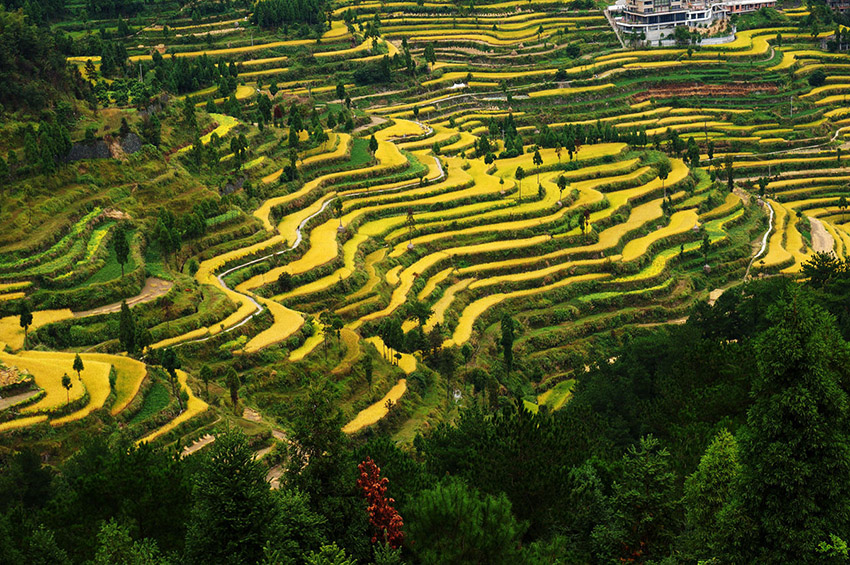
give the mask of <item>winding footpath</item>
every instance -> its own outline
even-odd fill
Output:
[[[756,255],[751,259],[744,276],[744,280],[747,280],[753,263],[766,251],[769,237],[774,227],[774,212],[773,207],[768,204],[766,204],[770,212],[769,219],[769,224],[768,228],[762,237],[762,241],[760,249]]]
[[[328,198],[320,208],[302,220],[295,229],[295,238],[293,242],[288,248],[267,254],[261,257],[246,261],[230,268],[214,276],[221,290],[227,293],[234,293],[246,299],[254,307],[253,312],[234,324],[221,329],[221,331],[202,337],[191,339],[172,338],[171,344],[176,347],[207,341],[220,333],[228,333],[241,327],[263,312],[265,308],[255,297],[252,293],[246,291],[242,292],[229,287],[224,279],[229,274],[279,255],[290,252],[298,248],[304,239],[303,232],[306,225],[316,217],[322,214],[335,199],[342,197]],[[420,186],[420,180],[385,189],[368,191],[369,194],[379,194],[387,192],[397,191]],[[433,157],[439,172],[438,176],[429,182],[433,183],[440,182],[446,178],[446,173],[439,158]],[[416,122],[428,133],[434,132],[429,126]]]

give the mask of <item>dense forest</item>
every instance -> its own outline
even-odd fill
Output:
[[[741,16],[734,45],[711,43],[628,51],[595,2],[358,2],[342,5],[320,0],[0,0],[0,369],[17,380],[0,388],[0,564],[160,565],[549,564],[825,564],[850,562],[850,226],[847,222],[850,69],[848,17],[820,3]]]
[[[331,384],[317,379],[297,408],[287,468],[279,490],[271,492],[243,434],[229,429],[205,453],[183,460],[149,446],[135,447],[118,433],[94,435],[76,455],[57,468],[43,466],[35,452],[4,453],[0,482],[0,562],[9,563],[613,563],[843,563],[850,531],[847,470],[850,465],[850,366],[847,263],[820,254],[804,267],[809,282],[801,284],[779,277],[728,289],[714,305],[699,304],[683,326],[664,326],[625,338],[612,360],[589,368],[570,403],[558,412],[529,413],[518,400],[494,390],[488,404],[467,406],[456,425],[444,424],[414,441],[415,453],[403,452],[384,436],[355,444],[340,431],[342,422]]]
[[[68,70],[65,63],[65,57],[57,44],[57,38],[61,39],[61,34],[52,32],[49,28],[33,25],[23,11],[6,11],[0,5],[0,104],[11,109],[17,109],[22,106],[35,110],[43,108],[62,94],[72,93],[79,98],[84,98],[89,86],[83,81],[78,72]]]

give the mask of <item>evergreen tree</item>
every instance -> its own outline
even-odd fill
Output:
[[[194,101],[191,97],[187,97],[184,101],[183,106],[183,111],[182,113],[184,125],[188,127],[192,131],[197,130],[197,121]]]
[[[688,530],[685,541],[687,547],[695,559],[709,559],[720,554],[722,547],[720,536],[724,507],[728,511],[728,505],[735,491],[740,474],[739,448],[736,439],[728,430],[724,429],[718,433],[701,458],[698,469],[686,479],[684,500]]]
[[[78,379],[81,380],[81,373],[84,369],[84,364],[78,352],[75,356],[73,363],[73,369],[78,375]]]
[[[142,136],[146,142],[157,147],[161,144],[161,122],[157,115],[152,113],[150,116],[143,119],[141,127],[141,132]]]
[[[598,556],[603,561],[616,560],[641,563],[655,562],[669,555],[671,543],[678,528],[677,519],[677,498],[675,490],[676,477],[671,468],[669,452],[661,446],[659,441],[651,436],[641,438],[639,446],[631,446],[623,458],[621,479],[614,483],[611,499],[611,518],[608,523],[597,527],[593,533]]]
[[[232,366],[227,369],[225,379],[225,383],[229,390],[231,398],[232,404],[235,408],[238,402],[238,392],[241,382],[238,374]]]
[[[137,351],[135,339],[136,335],[136,328],[135,319],[133,314],[125,301],[122,301],[119,319],[119,341],[122,349],[132,355]]]
[[[24,341],[23,346],[26,350],[28,343],[28,329],[33,321],[33,315],[30,309],[28,302],[22,301],[19,306],[18,312],[19,316],[19,325],[24,331]]]
[[[290,462],[287,468],[286,481],[288,485],[309,493],[311,509],[326,520],[326,525],[322,533],[326,538],[335,540],[356,557],[364,560],[369,554],[368,517],[356,485],[357,471],[356,462],[347,456],[349,439],[341,430],[344,420],[337,403],[337,394],[331,384],[323,379],[312,383],[296,406],[292,420],[293,440],[289,450]]]
[[[747,415],[747,426],[741,438],[741,475],[740,506],[749,526],[743,532],[740,548],[746,561],[765,563],[822,563],[822,557],[817,553],[818,543],[830,541],[831,534],[846,537],[850,527],[850,484],[846,479],[850,464],[850,407],[846,388],[850,374],[850,355],[846,344],[838,333],[834,319],[797,288],[789,287],[785,294],[767,313],[769,328],[757,337],[754,346],[757,375],[751,390],[753,404]]]
[[[199,376],[204,384],[207,397],[209,396],[209,383],[213,378],[213,373],[211,368],[207,364],[201,365],[201,367]]]
[[[97,535],[98,547],[92,565],[170,565],[171,561],[163,556],[154,540],[146,539],[135,541],[131,537],[129,529],[113,519],[104,523]]]
[[[424,491],[410,503],[406,513],[410,515],[407,521],[412,550],[420,562],[427,565],[449,563],[460,565],[476,565],[486,563],[492,565],[513,565],[520,559],[519,542],[524,529],[512,515],[510,503],[504,494],[497,496],[482,494],[458,480],[450,480],[431,489]]]
[[[266,471],[263,465],[254,459],[254,455],[241,431],[228,427],[203,454],[200,468],[195,476],[193,492],[193,505],[186,538],[186,556],[188,562],[201,564],[212,563],[230,564],[257,563],[262,559],[264,547],[270,536],[270,527],[275,517],[271,493],[265,480]]]
[[[180,412],[183,413],[183,403],[178,385],[178,379],[177,370],[181,369],[181,364],[175,352],[171,347],[160,350],[160,356],[159,360],[160,364],[167,373],[172,387],[172,394],[177,399]]]
[[[70,405],[70,391],[73,385],[71,378],[66,373],[62,376],[61,381],[62,387],[66,389],[66,393],[67,399],[66,405]]]
[[[124,273],[124,269],[129,257],[130,249],[124,224],[119,224],[115,231],[113,238],[113,249],[117,261],[121,268],[121,277],[123,280]]]

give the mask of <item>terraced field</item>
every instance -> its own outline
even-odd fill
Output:
[[[244,373],[247,404],[283,402],[300,393],[295,371],[327,374],[340,385],[350,434],[391,419],[400,438],[408,439],[452,397],[457,404],[480,393],[466,377],[479,368],[494,372],[505,389],[518,390],[530,408],[556,410],[566,403],[585,365],[595,361],[594,343],[631,327],[680,319],[711,291],[738,283],[748,276],[796,275],[817,248],[846,258],[850,250],[845,164],[850,120],[845,104],[850,87],[850,55],[820,49],[831,33],[786,26],[740,31],[732,42],[694,47],[623,47],[601,12],[534,0],[519,6],[486,2],[462,13],[442,2],[368,2],[335,8],[330,27],[312,39],[278,37],[259,28],[251,41],[226,16],[197,24],[230,32],[164,46],[177,59],[208,60],[233,68],[239,85],[229,94],[215,85],[180,93],[187,106],[197,107],[198,135],[191,140],[174,127],[162,162],[144,173],[164,186],[182,186],[181,176],[201,175],[200,187],[172,192],[174,209],[188,210],[212,190],[217,206],[203,218],[207,230],[173,253],[158,244],[156,213],[138,205],[145,181],[110,198],[109,206],[135,215],[129,273],[120,279],[95,274],[116,266],[108,244],[119,221],[98,204],[69,217],[62,237],[36,245],[0,240],[0,341],[40,370],[41,354],[26,352],[16,307],[26,300],[36,309],[29,331],[40,345],[119,352],[115,320],[71,318],[101,304],[80,292],[92,279],[105,286],[103,304],[130,297],[151,274],[177,283],[165,296],[134,307],[152,335],[148,364],[171,347],[186,361],[178,383],[189,397],[187,410],[134,439],[152,441],[207,424],[208,404],[196,394],[201,363],[214,363],[218,380],[232,362]],[[91,353],[84,361],[118,371],[112,416],[131,406],[145,376],[144,365]],[[106,403],[99,375],[70,390],[80,410],[47,421],[55,425],[86,416]],[[154,73],[159,32],[148,27],[126,44],[131,64]],[[44,373],[46,396],[0,429],[19,429],[39,423],[31,414],[62,405],[55,375]],[[499,347],[499,324],[506,314],[518,324],[516,376],[503,371]],[[221,146],[211,173],[192,167],[191,156]],[[371,82],[358,69],[378,69],[390,64],[394,82]],[[364,385],[364,357],[375,360],[376,386]],[[95,55],[71,57],[75,65],[101,64]],[[381,25],[373,42],[362,30],[376,21]],[[179,18],[167,23],[172,31],[194,27]],[[445,370],[444,351],[463,369]],[[274,109],[274,119],[261,118],[266,99]],[[823,85],[808,79],[820,70],[828,73]],[[112,104],[115,84],[103,85]],[[238,162],[235,171],[214,168]],[[431,395],[422,382],[441,391]]]

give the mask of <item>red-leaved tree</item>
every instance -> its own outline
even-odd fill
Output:
[[[371,540],[375,544],[379,539],[383,540],[394,549],[399,548],[403,542],[404,536],[402,529],[404,524],[402,518],[393,505],[395,503],[394,499],[385,497],[389,480],[380,476],[380,469],[371,458],[367,457],[358,467],[360,475],[356,483],[369,503],[368,510],[371,525],[376,529],[376,533]]]

